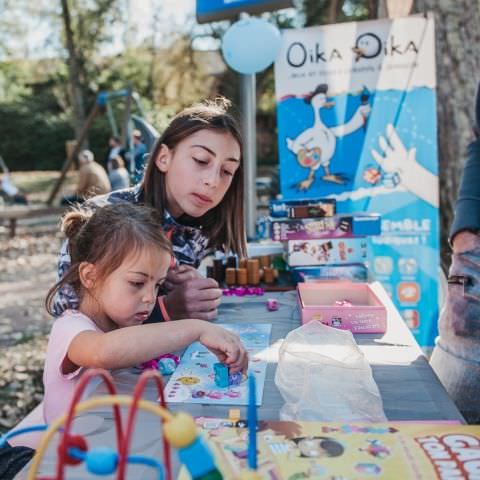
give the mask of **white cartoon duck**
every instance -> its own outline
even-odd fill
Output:
[[[342,177],[331,173],[329,166],[336,147],[336,138],[345,136],[364,126],[371,110],[368,100],[370,95],[365,88],[361,95],[361,104],[352,117],[347,123],[333,127],[328,127],[321,121],[320,108],[331,108],[335,102],[328,102],[326,93],[328,89],[327,84],[319,84],[312,93],[305,98],[305,102],[311,104],[314,112],[314,122],[312,126],[299,134],[295,139],[287,138],[287,148],[295,154],[298,162],[301,166],[310,169],[308,177],[297,185],[300,190],[309,190],[315,178],[315,172],[321,165],[325,172],[323,180],[341,184],[345,181]]]

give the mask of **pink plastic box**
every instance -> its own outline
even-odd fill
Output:
[[[367,283],[335,281],[324,281],[316,283],[298,283],[297,288],[297,293],[302,322],[303,324],[316,319],[326,325],[345,330],[349,330],[353,333],[384,333],[386,329],[386,309]]]

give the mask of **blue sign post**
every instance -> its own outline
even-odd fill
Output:
[[[285,8],[293,7],[292,0],[197,0],[196,5],[196,15],[198,23],[204,23],[233,18],[237,17],[240,13],[244,12],[254,14]]]

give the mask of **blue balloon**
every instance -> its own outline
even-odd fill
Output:
[[[281,36],[279,31],[275,26],[264,20],[252,17],[250,17],[236,22],[228,29],[223,38],[222,45],[222,53],[227,64],[233,69],[242,74],[253,74],[265,69],[274,62],[279,51],[281,43]]]

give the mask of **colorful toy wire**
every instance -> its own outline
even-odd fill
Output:
[[[222,475],[215,465],[215,460],[208,446],[198,434],[194,419],[188,414],[181,412],[173,414],[167,409],[163,392],[163,382],[160,373],[154,370],[147,370],[142,373],[136,385],[132,396],[117,394],[111,375],[104,370],[92,369],[83,374],[77,385],[67,413],[54,421],[51,425],[39,425],[11,431],[0,438],[0,445],[15,436],[34,431],[46,431],[41,439],[31,463],[27,480],[64,480],[66,467],[83,463],[89,473],[96,475],[111,475],[116,473],[116,480],[125,480],[127,464],[142,464],[158,470],[158,480],[172,480],[171,446],[177,449],[180,460],[188,470],[193,480],[222,480]],[[90,448],[84,436],[71,434],[73,419],[77,415],[95,408],[109,406],[113,408],[116,436],[116,449],[107,446]],[[128,454],[138,409],[151,413],[161,419],[163,450],[163,463],[155,458]],[[256,442],[256,415],[255,384],[254,377],[250,375],[249,384],[250,391],[248,417],[249,439],[249,470],[240,473],[240,479],[257,479]],[[56,472],[54,477],[37,477],[38,471],[51,440],[56,433],[60,434],[57,452]],[[100,396],[79,402],[89,382],[96,377],[100,377],[105,382],[109,395]],[[141,399],[148,381],[154,381],[157,387],[160,404]],[[120,414],[120,406],[129,407],[125,429]]]

